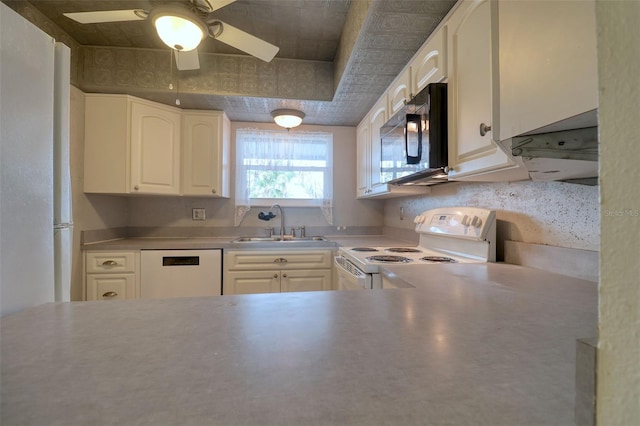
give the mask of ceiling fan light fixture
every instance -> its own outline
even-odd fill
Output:
[[[306,115],[302,112],[297,110],[289,109],[280,109],[274,110],[271,114],[274,119],[275,123],[280,126],[288,129],[299,126]]]
[[[158,8],[153,10],[151,18],[160,39],[168,46],[173,49],[180,51],[190,51],[196,49],[207,32],[205,26],[196,15],[187,9],[179,8]]]

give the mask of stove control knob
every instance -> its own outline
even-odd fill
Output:
[[[466,215],[464,215],[461,221],[461,224],[465,226],[468,226],[470,223],[470,218]]]
[[[477,228],[481,227],[482,221],[478,216],[474,216],[471,222],[471,225]]]

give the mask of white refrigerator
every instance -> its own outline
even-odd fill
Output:
[[[0,2],[0,315],[4,316],[28,307],[48,302],[69,300],[72,240],[72,220],[69,169],[69,49],[53,39],[4,4]]]

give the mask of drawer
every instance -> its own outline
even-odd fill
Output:
[[[136,268],[136,264],[135,260],[136,256],[136,252],[86,252],[86,273],[116,273],[135,272]]]
[[[87,276],[87,291],[86,300],[90,301],[97,300],[107,300],[130,299],[136,298],[135,291],[135,274],[91,274]]]
[[[299,269],[330,269],[332,266],[332,254],[331,250],[308,250],[286,251],[259,251],[239,250],[225,252],[225,268],[229,270],[276,270]]]

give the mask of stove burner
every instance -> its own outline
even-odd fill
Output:
[[[401,253],[418,253],[422,252],[421,250],[413,248],[397,247],[391,247],[393,248],[388,248],[384,251],[390,252]]]
[[[352,248],[351,251],[360,252],[374,252],[379,251],[375,248],[369,247],[354,247],[356,248]]]
[[[454,259],[449,257],[435,256],[426,256],[419,259],[425,261],[426,261],[447,263],[446,262],[452,263],[456,263],[458,261]]]
[[[394,263],[405,263],[412,262],[412,260],[408,258],[403,256],[385,255],[378,255],[374,256],[365,257],[367,261],[377,262]]]

